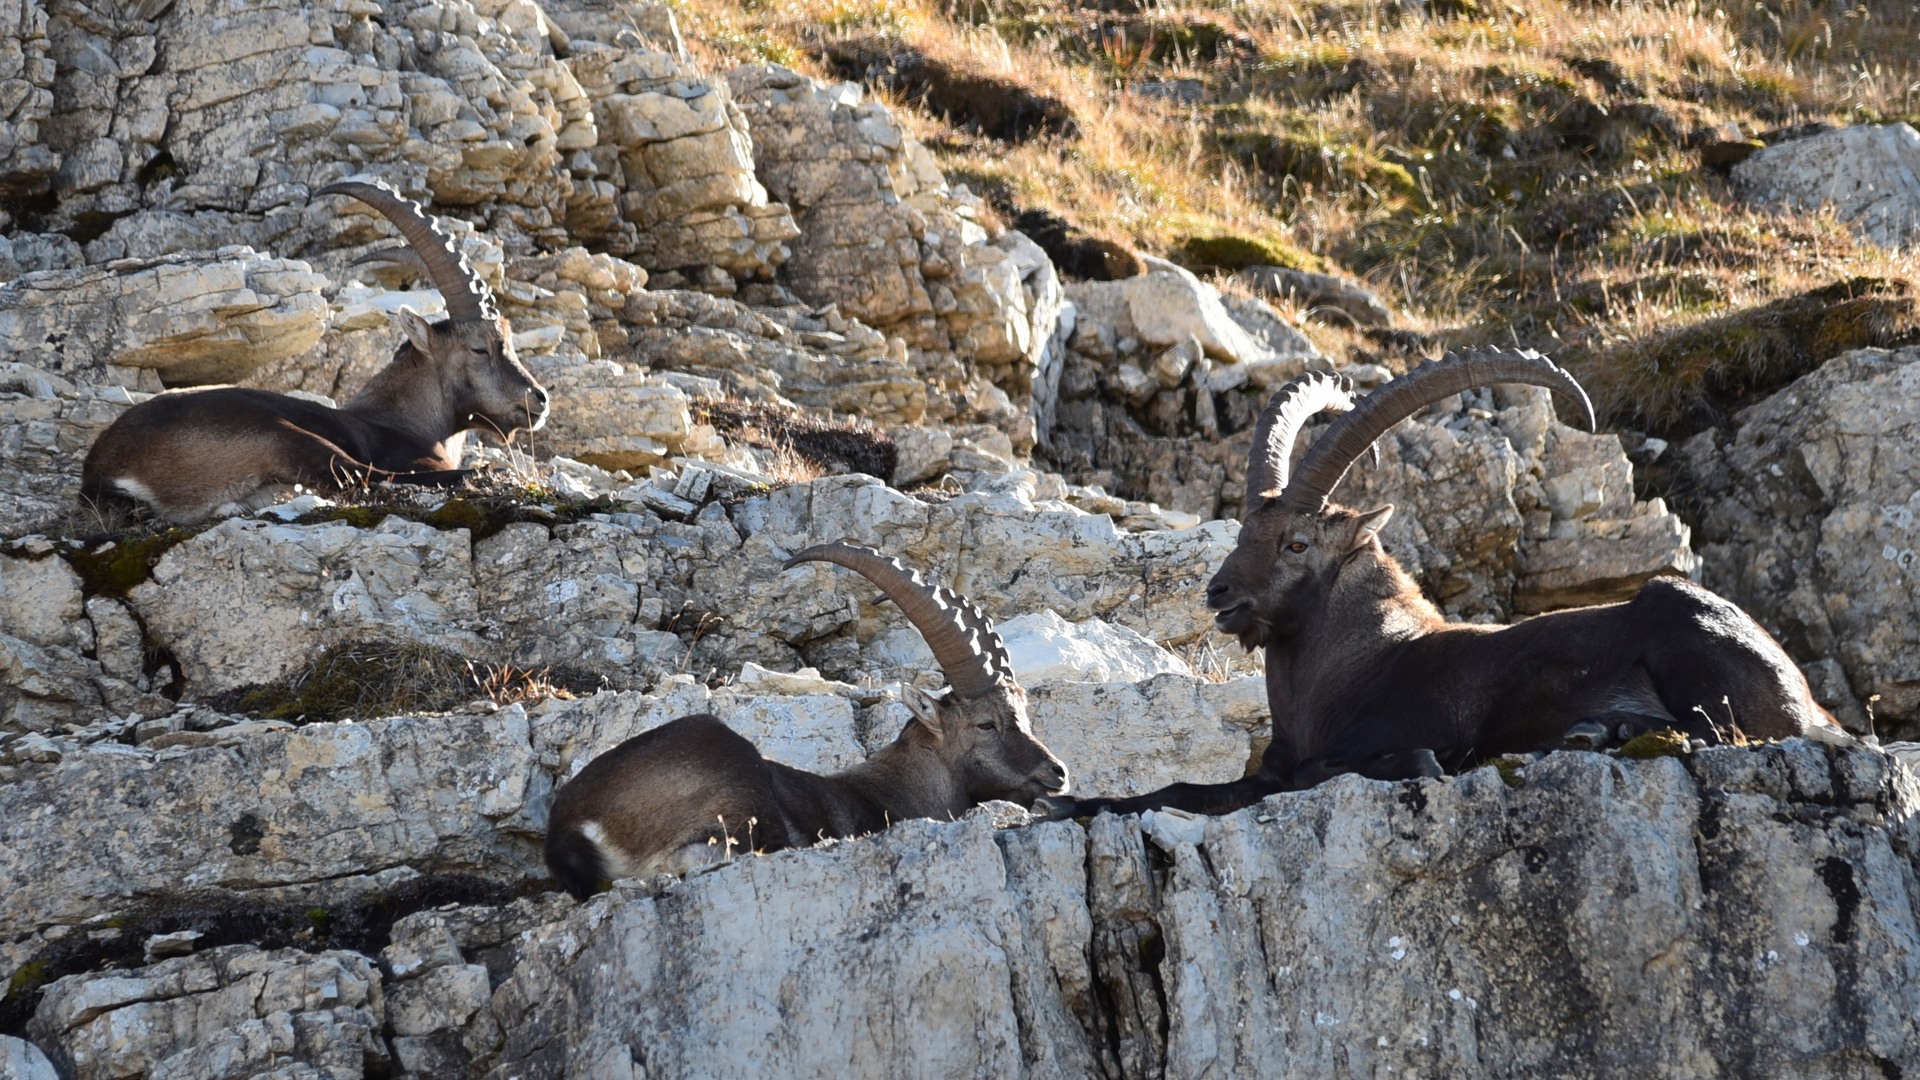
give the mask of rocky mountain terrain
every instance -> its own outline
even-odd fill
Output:
[[[1633,370],[1587,368],[1611,419],[1595,434],[1561,424],[1544,392],[1507,387],[1448,400],[1392,430],[1336,497],[1397,507],[1382,539],[1450,618],[1488,623],[1629,596],[1652,575],[1688,575],[1736,600],[1788,647],[1857,744],[1715,748],[1650,759],[1563,752],[1434,782],[1338,781],[1211,821],[1170,814],[1039,824],[1009,805],[798,852],[740,858],[682,881],[627,881],[583,906],[552,890],[538,855],[553,790],[597,754],[673,717],[710,710],[782,762],[825,771],[861,761],[906,721],[897,684],[939,685],[921,639],[870,587],[828,567],[778,568],[802,546],[841,540],[878,547],[973,598],[1002,626],[1042,737],[1090,794],[1241,777],[1269,734],[1259,660],[1213,635],[1201,594],[1235,539],[1253,419],[1274,387],[1310,368],[1375,385],[1446,341],[1352,278],[1264,261],[1240,270],[1205,245],[1123,242],[1005,202],[951,122],[964,104],[980,138],[1089,139],[1096,119],[1014,82],[968,83],[945,61],[848,36],[817,56],[735,56],[727,18],[625,0],[13,1],[0,15],[0,1075],[74,1078],[686,1076],[1896,1076],[1920,1067],[1918,781],[1898,740],[1920,734],[1920,349],[1906,348],[1901,281],[1855,282],[1680,329],[1660,357],[1685,361],[1685,335],[1757,334],[1738,386],[1724,365],[1695,371],[1707,405],[1609,400]],[[226,382],[345,401],[393,354],[395,310],[445,311],[438,293],[403,269],[350,263],[391,236],[365,208],[311,192],[357,175],[383,177],[442,216],[513,322],[515,347],[553,396],[553,422],[526,440],[470,450],[492,472],[470,491],[359,490],[181,529],[75,502],[85,450],[115,416],[158,391]],[[1914,235],[1913,130],[1869,125],[1716,140],[1741,199],[1896,247]]]

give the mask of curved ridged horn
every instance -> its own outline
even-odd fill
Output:
[[[1282,497],[1283,506],[1294,511],[1316,511],[1323,506],[1355,460],[1391,427],[1424,408],[1466,390],[1501,383],[1523,383],[1547,387],[1580,406],[1588,431],[1595,428],[1594,412],[1587,395],[1571,375],[1534,350],[1487,348],[1455,354],[1422,365],[1377,389],[1332,425],[1307,453]]]
[[[875,550],[839,543],[810,546],[784,562],[783,571],[806,561],[827,561],[858,572],[889,596],[922,636],[942,668],[952,692],[960,698],[973,698],[994,690],[1000,677],[1012,680],[1012,669],[1005,645],[984,614],[970,602],[945,588],[928,586],[917,572]]]
[[[1348,412],[1354,407],[1350,378],[1320,372],[1309,372],[1294,378],[1274,393],[1257,421],[1250,453],[1245,496],[1242,509],[1243,521],[1267,496],[1286,488],[1293,448],[1302,427],[1311,416],[1321,412]]]
[[[412,270],[421,276],[431,279],[433,273],[416,250],[407,246],[400,246],[368,251],[350,261],[349,266],[376,264],[387,264],[405,267]]]
[[[499,316],[491,291],[457,249],[454,239],[416,202],[407,198],[386,182],[350,180],[327,185],[315,192],[315,196],[338,194],[351,196],[380,212],[397,228],[444,299],[451,320],[461,322],[492,320]]]

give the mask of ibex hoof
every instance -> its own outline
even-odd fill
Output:
[[[1569,728],[1563,735],[1563,745],[1568,749],[1596,751],[1604,748],[1609,744],[1611,735],[1607,725],[1598,721],[1589,720],[1577,723]]]
[[[1433,750],[1423,748],[1411,752],[1412,761],[1411,768],[1416,777],[1425,778],[1440,778],[1446,775]]]
[[[1065,820],[1078,816],[1078,800],[1065,796],[1042,796],[1036,800],[1031,810],[1044,820],[1051,821]]]

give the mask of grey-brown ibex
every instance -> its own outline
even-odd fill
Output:
[[[1476,387],[1508,382],[1546,386],[1577,404],[1590,431],[1595,423],[1586,394],[1570,375],[1532,351],[1481,349],[1423,365],[1356,402],[1346,380],[1323,374],[1303,374],[1277,391],[1256,425],[1238,543],[1209,583],[1206,599],[1218,629],[1264,651],[1273,740],[1252,776],[1222,784],[1179,784],[1129,799],[1045,800],[1055,817],[1164,807],[1218,814],[1346,772],[1387,780],[1442,774],[1506,752],[1557,749],[1575,726],[1639,732],[1670,727],[1712,743],[1737,730],[1754,737],[1783,739],[1833,721],[1813,700],[1802,672],[1769,634],[1735,605],[1690,582],[1664,577],[1647,582],[1629,602],[1552,612],[1507,627],[1449,624],[1377,541],[1392,505],[1360,512],[1329,504],[1330,495],[1355,461],[1394,425],[1434,403]],[[1291,451],[1306,419],[1319,412],[1343,412],[1311,446],[1290,478]]]
[[[184,523],[265,505],[297,485],[330,491],[385,479],[431,484],[456,481],[467,431],[490,430],[505,438],[545,423],[548,395],[514,354],[511,327],[450,237],[422,207],[383,182],[354,180],[328,185],[315,195],[347,194],[376,209],[397,227],[408,246],[371,253],[356,260],[401,262],[424,272],[444,297],[449,318],[434,325],[408,307],[394,317],[405,337],[388,366],[371,378],[362,391],[340,408],[269,391],[231,387],[166,392],[127,410],[99,436],[84,462],[81,493],[84,500],[141,502],[168,520]]]
[[[636,736],[594,759],[557,792],[550,814],[544,859],[555,878],[581,901],[610,879],[687,871],[728,856],[731,849],[766,852],[879,831],[894,821],[911,818],[954,818],[983,801],[1002,798],[1023,804],[1067,790],[1068,771],[1033,734],[1005,645],[980,609],[945,588],[931,588],[899,562],[870,549],[830,543],[807,548],[788,559],[783,570],[811,560],[834,563],[861,573],[897,605],[927,643],[951,688],[942,699],[903,685],[903,698],[913,717],[893,742],[865,762],[826,777],[768,760],[748,741],[710,714],[683,717]]]

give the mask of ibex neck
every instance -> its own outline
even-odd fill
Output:
[[[1383,655],[1444,625],[1445,620],[1394,561],[1378,550],[1359,554],[1341,568],[1313,611],[1305,612],[1296,632],[1267,648],[1267,683],[1276,739],[1288,738],[1300,760],[1321,752],[1321,737],[1344,720],[1328,707],[1347,696],[1349,688],[1373,676]]]
[[[405,346],[390,364],[371,378],[362,390],[341,408],[368,421],[404,432],[427,444],[440,444],[462,429],[453,400],[441,385],[434,370],[409,347]]]
[[[834,775],[832,779],[882,812],[892,821],[923,817],[938,819],[959,818],[970,806],[947,765],[929,748],[902,739],[894,742],[866,761]]]

